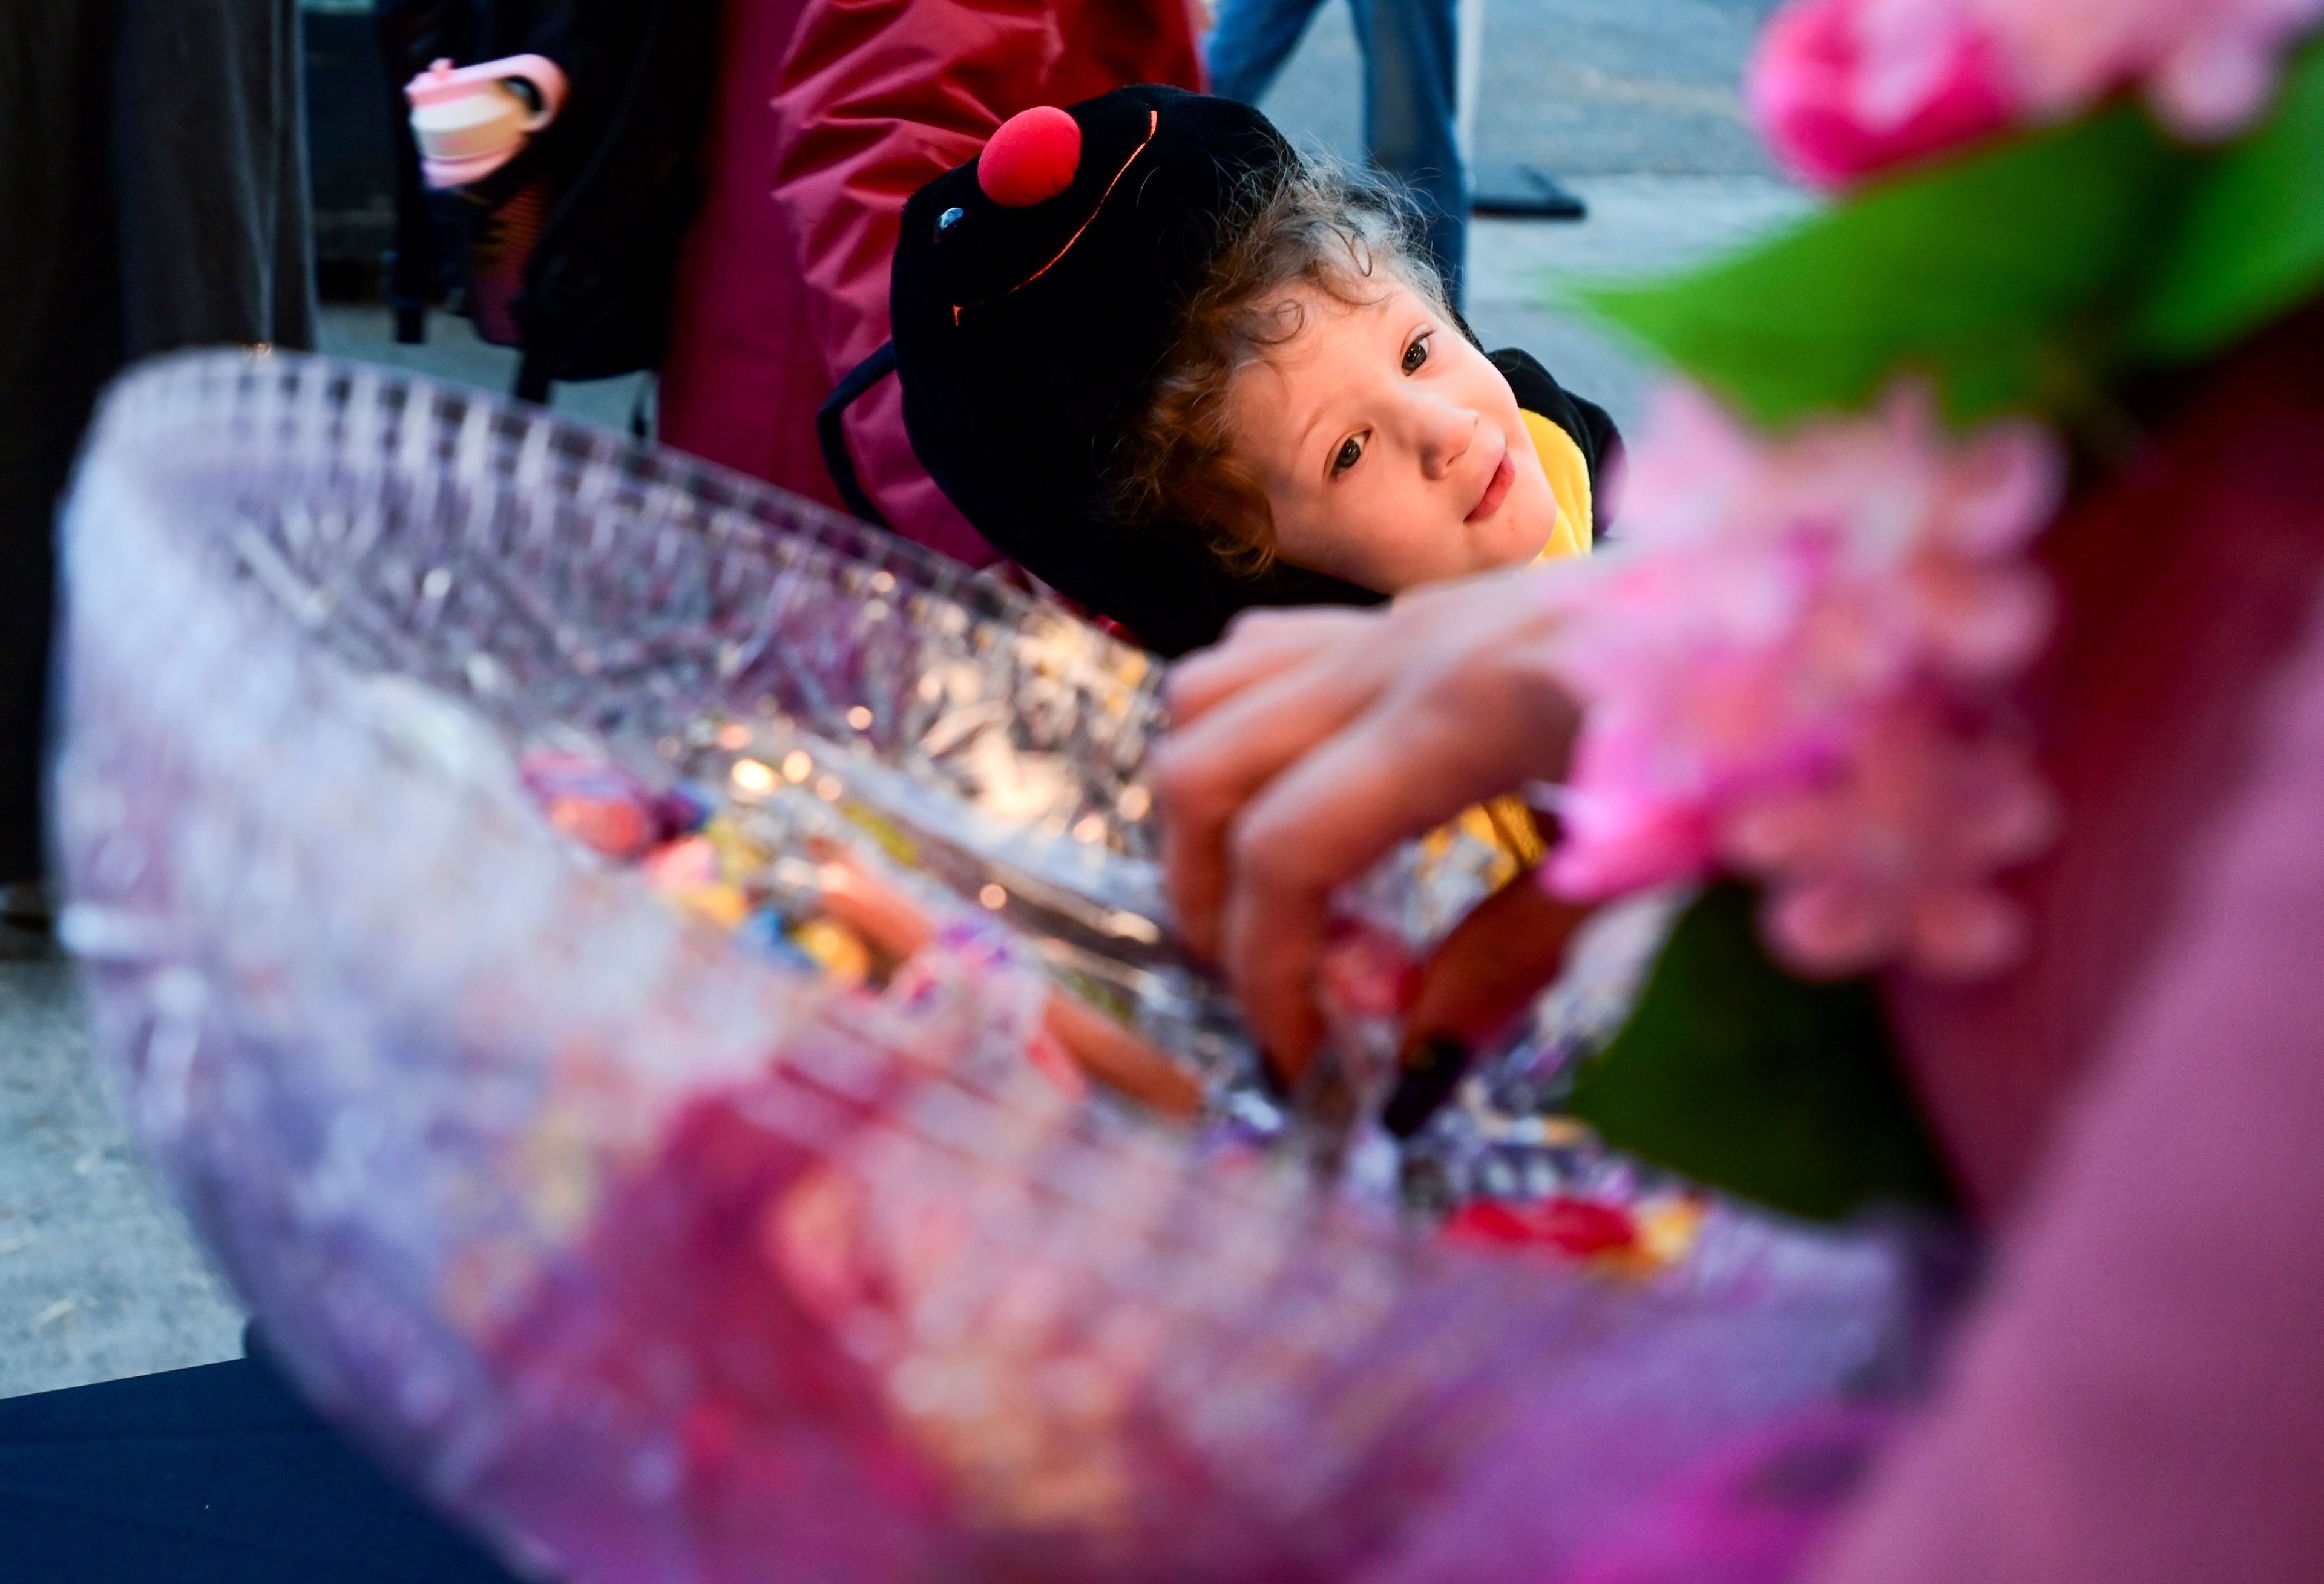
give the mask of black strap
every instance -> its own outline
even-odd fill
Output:
[[[1521,408],[1541,415],[1569,434],[1582,454],[1595,499],[1591,528],[1593,542],[1605,539],[1613,519],[1613,501],[1605,483],[1623,454],[1623,442],[1610,416],[1600,406],[1564,389],[1536,358],[1519,348],[1504,348],[1486,355],[1511,386]]]
[[[394,338],[399,344],[418,345],[425,342],[428,309],[442,299],[441,260],[436,216],[423,178],[404,90],[406,78],[424,62],[438,56],[466,59],[465,14],[442,0],[384,0],[374,12],[383,71],[380,90],[386,101],[383,119],[389,132],[394,164],[394,221],[392,249],[383,256],[383,291],[393,311]]]
[[[639,376],[630,418],[630,429],[633,437],[641,440],[651,439],[658,417],[650,407],[650,400],[658,393],[658,374],[653,371],[647,371]]]
[[[862,487],[847,447],[842,421],[846,409],[876,382],[895,370],[897,355],[891,339],[849,372],[817,410],[816,425],[819,444],[827,472],[850,511],[863,520],[883,528],[890,526]]]
[[[522,357],[512,392],[519,400],[546,405],[549,402],[552,382],[543,361],[533,354],[528,353]]]

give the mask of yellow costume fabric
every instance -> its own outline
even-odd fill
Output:
[[[1559,521],[1538,559],[1548,560],[1589,553],[1592,539],[1593,506],[1589,469],[1578,444],[1561,426],[1533,411],[1521,410],[1521,416],[1559,507]]]
[[[1590,554],[1594,520],[1589,470],[1580,447],[1563,428],[1532,410],[1520,411],[1560,510],[1557,524],[1536,564]],[[1526,805],[1513,795],[1467,810],[1456,823],[1457,829],[1499,851],[1501,861],[1495,862],[1489,882],[1495,890],[1537,865],[1547,852]],[[1450,832],[1439,832],[1429,843],[1450,842]]]

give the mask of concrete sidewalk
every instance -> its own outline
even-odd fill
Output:
[[[217,1360],[238,1354],[241,1310],[210,1273],[182,1223],[116,1123],[88,1055],[88,1036],[70,967],[45,942],[0,926],[0,1397]]]
[[[1763,0],[1489,0],[1482,157],[1533,160],[1563,176],[1591,206],[1584,224],[1480,220],[1472,235],[1470,316],[1489,345],[1520,345],[1633,429],[1643,412],[1652,374],[1626,348],[1587,325],[1544,306],[1545,276],[1614,276],[1665,271],[1721,250],[1802,213],[1808,200],[1774,177],[1744,127],[1734,85]],[[237,1352],[241,1311],[214,1278],[114,1121],[91,1069],[69,966],[44,944],[0,928],[0,1396],[215,1360]],[[1355,156],[1355,55],[1343,5],[1325,6],[1267,106],[1293,134]],[[394,345],[384,308],[332,307],[325,313],[324,349],[505,391],[515,373],[512,354],[479,344],[463,322],[436,315],[426,346]],[[628,378],[558,390],[558,408],[616,428],[629,422],[639,382]]]
[[[1796,189],[1765,176],[1674,176],[1634,174],[1567,177],[1563,182],[1590,204],[1590,218],[1578,224],[1480,218],[1472,222],[1466,316],[1488,348],[1516,345],[1534,354],[1564,386],[1605,406],[1626,434],[1637,434],[1657,373],[1618,337],[1587,320],[1547,305],[1556,282],[1654,276],[1709,259],[1803,216],[1812,201]]]

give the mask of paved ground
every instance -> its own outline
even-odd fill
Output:
[[[1801,214],[1809,201],[1795,189],[1767,177],[1599,175],[1564,178],[1565,184],[1588,201],[1591,216],[1581,225],[1489,219],[1472,222],[1467,315],[1486,346],[1518,345],[1535,354],[1565,386],[1599,401],[1626,431],[1636,432],[1656,375],[1619,342],[1591,325],[1544,304],[1548,282],[1662,272],[1718,253]]]
[[[0,1396],[216,1360],[237,1352],[241,1313],[202,1263],[179,1220],[115,1125],[87,1054],[87,1042],[69,966],[39,943],[0,926]]]
[[[1767,175],[1773,172],[1740,112],[1737,84],[1753,37],[1774,0],[1486,0],[1477,127],[1479,162],[1531,161],[1563,174]],[[1294,134],[1315,136],[1345,158],[1360,158],[1360,76],[1347,5],[1323,0],[1299,50],[1262,107]]]
[[[427,341],[415,346],[393,342],[391,312],[384,305],[334,303],[323,308],[320,341],[322,351],[403,367],[438,378],[508,391],[514,382],[518,360],[513,351],[478,341],[468,320],[445,314],[429,315]],[[646,378],[636,375],[552,388],[552,407],[609,427],[626,428],[631,423]]]
[[[1471,316],[1489,345],[1522,345],[1628,425],[1639,416],[1651,376],[1614,341],[1542,305],[1544,277],[1659,271],[1721,248],[1799,212],[1804,200],[1775,178],[1747,132],[1735,93],[1741,60],[1766,0],[1489,0],[1479,134],[1481,161],[1532,161],[1565,177],[1592,207],[1585,224],[1480,221],[1472,237]],[[240,1320],[112,1121],[87,1055],[69,967],[42,947],[0,927],[0,1396],[216,1359],[235,1352]],[[1345,7],[1329,0],[1266,107],[1292,132],[1353,158],[1360,154],[1356,60]],[[384,309],[337,306],[326,312],[326,348],[505,390],[514,373],[511,354],[479,345],[458,321],[438,318],[428,345],[394,346]],[[637,383],[625,380],[559,389],[557,405],[610,426],[629,421]]]

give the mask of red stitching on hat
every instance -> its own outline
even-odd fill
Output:
[[[1049,261],[1006,291],[973,303],[953,305],[953,323],[957,326],[965,307],[982,307],[1001,300],[1031,284],[1062,260],[1098,216],[1115,187],[1150,143],[1158,129],[1158,111],[1149,109],[1149,124],[1146,135],[1110,181],[1090,215]]]

